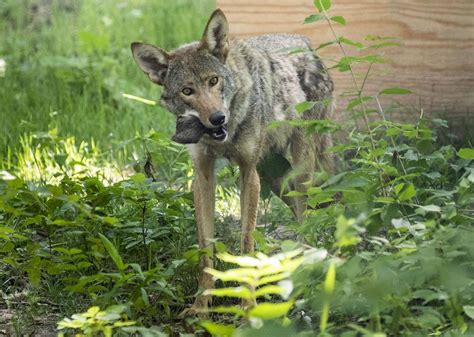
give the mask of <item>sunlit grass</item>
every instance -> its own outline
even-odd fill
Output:
[[[32,0],[23,1],[5,0],[0,3],[0,94],[2,101],[0,105],[0,152],[4,158],[9,148],[14,149],[19,146],[20,136],[26,132],[44,132],[57,127],[61,134],[74,136],[78,142],[94,139],[104,149],[108,150],[114,140],[123,140],[133,137],[137,133],[145,133],[152,127],[161,132],[171,133],[173,121],[172,116],[159,107],[138,103],[122,97],[122,93],[154,100],[159,99],[160,89],[147,80],[133,62],[129,46],[132,41],[145,41],[170,49],[186,42],[200,38],[202,28],[214,5],[213,1],[170,0],[156,1],[106,1],[83,0],[71,1],[53,0],[50,7],[47,2]]]

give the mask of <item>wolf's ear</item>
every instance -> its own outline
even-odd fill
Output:
[[[131,48],[135,61],[142,71],[146,73],[151,81],[159,85],[163,85],[166,74],[168,68],[169,60],[169,55],[163,50],[157,47],[152,45],[135,42],[131,44]]]
[[[210,53],[216,57],[224,64],[229,50],[229,44],[228,35],[229,29],[227,20],[222,10],[218,9],[213,12],[206,26],[202,39],[203,48],[207,49]]]

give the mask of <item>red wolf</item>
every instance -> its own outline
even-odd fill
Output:
[[[331,113],[331,104],[318,104],[301,114],[296,113],[295,105],[304,101],[328,101],[332,98],[333,84],[326,69],[320,60],[311,50],[310,41],[303,36],[282,34],[260,36],[246,40],[230,40],[227,18],[219,8],[210,17],[201,40],[187,44],[169,52],[152,45],[134,42],[131,46],[135,61],[151,81],[163,87],[160,104],[177,116],[177,133],[173,139],[187,144],[196,171],[193,186],[199,248],[211,247],[214,233],[215,188],[214,165],[217,158],[226,158],[240,167],[241,241],[241,254],[254,252],[254,242],[251,235],[255,228],[260,187],[256,166],[268,154],[284,155],[298,173],[294,178],[291,187],[299,191],[305,191],[303,183],[311,181],[315,169],[323,169],[330,173],[334,168],[333,158],[324,151],[332,144],[328,134],[307,136],[303,129],[285,124],[277,129],[268,129],[267,125],[273,121],[297,119],[327,119]],[[304,197],[287,198],[283,199],[291,208],[300,220],[306,208]],[[207,309],[209,299],[205,296],[199,296],[189,312],[193,313]],[[203,289],[214,288],[212,277],[201,270],[198,286]],[[280,185],[285,177],[277,177],[271,189],[279,196],[284,195]],[[200,268],[213,267],[212,258],[203,255]],[[291,53],[287,50],[297,48],[308,52]]]

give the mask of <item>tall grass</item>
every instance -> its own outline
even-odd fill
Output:
[[[185,0],[132,1],[98,0],[2,0],[0,6],[0,57],[6,61],[6,72],[0,79],[0,157],[5,158],[9,151],[18,147],[21,134],[57,128],[61,135],[73,135],[78,141],[94,139],[104,148],[113,144],[113,140],[122,140],[133,136],[138,132],[145,132],[151,127],[164,132],[169,132],[173,124],[171,116],[160,108],[129,101],[122,97],[123,92],[154,99],[159,98],[159,88],[148,82],[134,64],[128,47],[131,41],[144,41],[157,44],[165,48],[173,48],[182,43],[199,38],[206,20],[214,5],[212,0],[191,1]]]

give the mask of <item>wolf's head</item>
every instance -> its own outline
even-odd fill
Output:
[[[227,124],[229,117],[229,105],[234,93],[234,84],[231,71],[225,65],[229,50],[228,23],[224,13],[218,8],[211,16],[206,26],[201,40],[181,47],[171,52],[167,52],[160,48],[152,45],[135,42],[131,44],[134,60],[151,81],[163,87],[160,104],[179,117],[192,116],[197,117],[204,127],[210,129],[208,133],[215,141],[224,141],[227,137]]]

